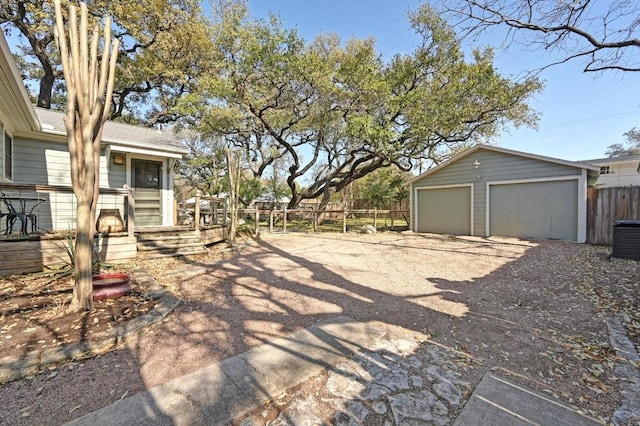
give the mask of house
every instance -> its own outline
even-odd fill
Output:
[[[631,155],[629,156],[585,160],[582,162],[598,166],[600,175],[595,184],[596,187],[610,187],[633,186],[640,186],[640,155]]]
[[[595,179],[599,168],[593,165],[562,160],[486,145],[476,145],[448,161],[410,180],[410,229],[419,232],[480,236],[502,236],[541,239],[556,239],[581,242],[586,242],[587,220],[587,182]]]
[[[75,227],[75,199],[71,190],[70,164],[66,133],[63,121],[64,113],[35,107],[31,103],[4,36],[0,34],[0,189],[6,194],[32,201],[28,209],[35,209],[38,228],[50,231],[66,231]],[[101,209],[118,209],[123,217],[127,212],[127,195],[129,190],[135,199],[135,227],[156,226],[170,226],[174,225],[173,168],[177,160],[188,151],[171,132],[107,121],[104,127],[99,166],[101,195],[98,204],[98,215]]]

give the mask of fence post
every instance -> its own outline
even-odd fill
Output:
[[[285,206],[283,210],[283,234],[286,234],[287,232],[287,207]]]
[[[394,212],[395,211],[391,210],[389,212],[390,214],[391,230],[393,233],[394,227]]]
[[[347,220],[347,213],[346,209],[343,209],[343,233],[346,233],[347,231],[347,224],[346,226]]]
[[[259,235],[259,223],[260,215],[258,206],[256,204],[255,215],[255,232],[256,236]]]
[[[269,233],[273,233],[274,221],[274,212],[272,209],[270,212]]]
[[[375,230],[377,231],[377,209],[378,208],[374,207],[374,216],[373,225]]]
[[[314,234],[317,230],[317,223],[318,217],[317,210],[314,208],[312,212],[313,228],[313,229]]]

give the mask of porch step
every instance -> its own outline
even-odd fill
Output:
[[[208,253],[200,237],[193,231],[183,230],[185,231],[174,231],[166,232],[145,232],[137,235],[137,246],[138,256],[144,258],[150,258],[179,256]]]
[[[190,250],[170,251],[160,250],[144,252],[139,254],[140,257],[146,259],[164,258],[169,257],[175,257],[191,255],[205,254],[209,251],[205,249],[201,249],[199,250]]]

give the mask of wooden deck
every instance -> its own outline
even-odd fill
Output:
[[[203,227],[198,230],[185,226],[170,227],[137,228],[134,236],[130,236],[126,233],[115,233],[101,236],[96,239],[97,253],[100,259],[107,263],[125,262],[139,258],[150,258],[172,256],[180,256],[203,253],[207,252],[206,246],[223,241],[227,238],[227,226],[217,226]],[[55,235],[31,235],[26,237],[0,238],[0,276],[60,268],[71,263],[71,259],[67,251],[69,243],[68,235],[59,234]]]

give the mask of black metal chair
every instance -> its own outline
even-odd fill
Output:
[[[6,222],[5,236],[13,232],[13,227],[17,218],[21,221],[20,235],[28,235],[28,221],[31,220],[31,228],[32,232],[36,232],[37,217],[35,213],[18,212],[8,199],[2,198],[3,203],[4,203],[8,210]]]
[[[5,231],[4,235],[8,235],[13,229],[14,224],[16,219],[16,215],[11,210],[15,211],[11,205],[9,201],[4,198],[6,196],[4,193],[0,195],[0,199],[2,203],[0,203],[0,220],[6,216],[6,220]],[[2,205],[4,204],[7,208],[7,212],[2,211]]]

